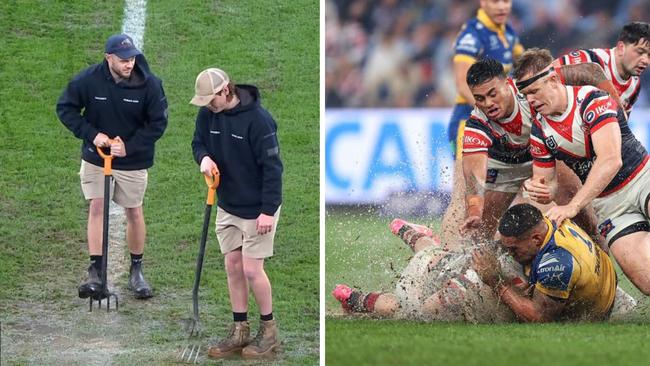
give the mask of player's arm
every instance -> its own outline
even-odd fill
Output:
[[[518,288],[512,285],[498,284],[494,289],[500,300],[504,302],[515,314],[520,319],[525,322],[550,322],[556,320],[564,309],[566,305],[564,301],[548,296],[538,291],[534,291],[532,297],[527,296]]]
[[[462,161],[463,172],[466,184],[465,198],[467,218],[460,230],[463,231],[474,228],[480,224],[484,209],[484,195],[488,158],[487,153],[475,153],[473,154],[464,154]]]
[[[536,202],[543,204],[547,204],[554,200],[558,189],[556,166],[556,161],[554,157],[546,144],[544,135],[538,121],[534,118],[529,141],[529,148],[533,161],[533,176],[524,182],[524,195]]]
[[[463,152],[462,167],[466,185],[465,198],[467,211],[467,216],[461,228],[461,233],[471,229],[476,229],[480,227],[484,206],[484,193],[486,180],[488,161],[488,150],[493,145],[493,141],[486,123],[474,111],[466,123],[463,141]]]
[[[466,101],[470,106],[474,107],[475,101],[473,96],[467,84],[466,79],[467,73],[473,62],[469,56],[465,56],[460,59],[456,58],[453,63],[453,67],[455,82],[456,87],[458,92]]]
[[[592,145],[597,156],[582,187],[576,194],[569,204],[574,206],[579,210],[583,208],[601,193],[613,179],[622,166],[620,126],[616,123],[608,123],[601,126],[594,132],[592,128]]]
[[[527,179],[524,183],[524,192],[530,199],[541,204],[548,204],[555,199],[558,189],[558,184],[556,166],[548,167],[544,167],[534,164],[533,165],[533,174],[531,178]]]
[[[556,71],[562,80],[566,85],[573,85],[578,86],[587,85],[591,85],[605,91],[616,101],[619,106],[623,106],[622,102],[618,93],[611,80],[607,78],[603,69],[599,64],[591,62],[587,63],[583,63],[570,65],[564,65],[556,68]]]

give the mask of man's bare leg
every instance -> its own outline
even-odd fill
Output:
[[[398,218],[392,221],[390,225],[391,232],[402,240],[416,253],[425,248],[432,245],[440,245],[440,240],[434,236],[433,231],[428,227],[407,222]]]
[[[650,295],[650,232],[642,231],[638,231],[624,236],[614,241],[611,245],[611,252],[628,279],[646,296]]]
[[[343,309],[349,313],[364,313],[379,317],[386,318],[393,317],[399,308],[399,302],[394,294],[386,292],[372,292],[365,294],[359,290],[355,289],[341,283],[335,287],[331,294],[341,303]]]

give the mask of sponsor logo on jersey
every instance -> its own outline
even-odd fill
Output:
[[[483,140],[478,137],[469,135],[465,134],[467,135],[464,135],[464,144],[470,145],[473,147],[486,147],[488,146],[488,142]]]
[[[591,123],[593,120],[595,116],[595,112],[593,111],[589,111],[586,115],[585,120],[586,118],[586,122]]]
[[[598,226],[598,229],[601,235],[601,236],[606,237],[615,227],[612,222],[611,219],[607,219]]]
[[[545,139],[545,141],[546,145],[552,150],[556,150],[558,146],[553,136],[550,136]]]
[[[497,178],[498,174],[498,170],[496,169],[489,169],[487,170],[486,179],[486,183],[496,183]]]

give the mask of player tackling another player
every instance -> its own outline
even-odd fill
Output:
[[[383,292],[364,293],[345,285],[338,285],[331,294],[341,302],[344,310],[351,314],[369,314],[374,316],[445,321],[493,322],[511,322],[517,320],[536,322],[575,320],[604,320],[611,316],[620,317],[632,310],[636,304],[635,300],[616,286],[616,275],[609,257],[576,225],[568,219],[559,226],[554,224],[532,205],[520,203],[507,210],[499,224],[501,249],[509,253],[498,255],[495,247],[484,246],[469,252],[444,250],[422,230],[414,228],[402,221],[391,225],[393,230],[399,227],[397,233],[409,246],[421,248],[413,257],[402,274],[393,293]]]

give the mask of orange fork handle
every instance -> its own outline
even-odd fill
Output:
[[[112,175],[112,163],[113,155],[109,153],[110,154],[105,154],[102,150],[102,148],[97,147],[97,151],[100,156],[104,159],[104,176],[108,176]],[[112,139],[108,139],[108,144],[112,144],[114,142]]]
[[[208,187],[208,194],[206,204],[210,205],[214,205],[216,193],[216,189],[220,182],[220,173],[216,169],[211,172],[212,176],[204,175],[205,180]]]

